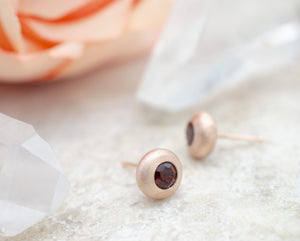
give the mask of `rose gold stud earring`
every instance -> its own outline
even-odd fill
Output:
[[[150,151],[144,155],[138,164],[131,163],[127,162],[123,162],[123,166],[129,166],[136,167],[136,180],[139,187],[142,192],[147,196],[153,199],[162,199],[166,198],[170,196],[177,190],[180,185],[182,177],[182,168],[181,163],[178,157],[172,152],[166,149],[155,149]]]
[[[236,140],[241,140],[253,142],[261,142],[265,141],[260,137],[257,137],[245,135],[237,135],[221,134],[217,134],[217,128],[216,123],[212,116],[206,112],[198,112],[192,117],[187,126],[186,133],[187,141],[189,150],[192,156],[197,159],[202,159],[211,153],[216,143],[217,138],[224,138]]]

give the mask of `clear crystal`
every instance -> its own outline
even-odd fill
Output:
[[[0,235],[7,236],[15,236],[38,222],[55,210],[62,204],[67,195],[69,188],[69,184],[61,169],[60,165],[48,143],[37,134],[32,126],[7,116],[0,114],[0,215]]]
[[[223,88],[227,88],[235,85],[239,82],[249,79],[253,76],[269,73],[300,58],[300,24],[296,9],[300,8],[300,0],[277,1],[269,0],[248,0],[244,1],[234,0],[221,1],[217,0],[177,0],[167,23],[161,34],[160,38],[155,47],[145,74],[137,95],[140,100],[151,106],[170,111],[176,111],[195,104],[212,92],[219,91]]]

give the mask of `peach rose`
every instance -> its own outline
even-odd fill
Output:
[[[140,52],[151,46],[159,28],[163,23],[172,4],[172,0],[0,0],[0,81],[12,83],[28,82],[70,77],[77,75],[103,63],[118,59],[123,59],[129,56]]]

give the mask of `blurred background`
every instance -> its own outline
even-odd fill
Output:
[[[0,112],[31,124],[42,137],[53,147],[71,185],[69,196],[60,210],[15,238],[0,238],[5,240],[167,240],[300,240],[300,212],[299,189],[297,185],[300,151],[300,0],[264,0],[85,0],[0,0]],[[159,147],[166,148],[174,151],[182,161],[184,174],[182,184],[178,192],[168,200],[151,201],[141,193],[136,185],[134,170],[123,168],[121,164],[123,160],[137,162],[148,150]],[[221,132],[253,134],[264,137],[267,141],[261,145],[219,140],[213,153],[203,161],[194,161],[187,151],[185,136],[186,123],[194,113],[205,109],[214,116]]]

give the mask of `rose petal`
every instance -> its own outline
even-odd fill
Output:
[[[82,18],[101,10],[109,4],[116,0],[91,0],[93,1],[88,1],[87,4],[86,4],[80,8],[74,10],[65,15],[60,18],[53,20],[56,21],[73,21],[76,19]]]
[[[146,29],[153,29],[161,27],[161,25],[165,22],[168,15],[167,13],[169,12],[174,2],[174,0],[143,0],[138,3],[135,8],[131,14],[129,22],[128,27],[129,30],[138,31]]]
[[[3,29],[0,23],[0,48],[7,51],[14,51],[14,50],[6,35],[6,34]]]
[[[109,40],[117,37],[121,35],[128,16],[129,10],[131,6],[132,0],[117,0],[112,3],[102,10],[95,13],[85,18],[82,18],[75,21],[67,22],[58,22],[52,23],[40,21],[35,19],[27,18],[22,19],[22,23],[40,38],[51,42],[72,41],[86,41],[90,42],[103,41]]]
[[[11,4],[15,11],[16,13],[18,11],[19,1],[20,0],[8,0],[10,4]]]
[[[89,3],[94,1],[96,0],[20,0],[20,3],[18,9],[20,13],[28,15],[33,16],[39,17],[45,19],[55,19],[60,18],[69,13],[75,10],[80,8]],[[104,0],[97,0],[100,1],[106,1]]]
[[[33,41],[33,39],[29,38],[28,37],[23,35],[24,46],[24,50],[23,54],[30,54],[42,51],[44,51],[48,48],[41,44],[40,44],[37,42]]]
[[[73,59],[81,55],[83,49],[83,45],[78,43],[65,43],[53,48],[36,54],[27,55],[21,54],[17,54],[9,53],[4,51],[0,51],[0,80],[6,82],[13,83],[30,81],[34,81],[53,76],[53,74],[58,74],[57,70],[63,67]]]
[[[0,22],[2,29],[2,34],[4,34],[12,49],[18,52],[20,52],[24,51],[23,39],[22,37],[21,30],[21,26],[18,17],[16,16],[14,8],[12,4],[6,0],[0,0]]]
[[[81,57],[74,61],[66,68],[62,72],[59,77],[63,78],[68,77],[73,77],[79,74],[81,74],[98,66],[115,61],[123,60],[141,53],[144,51],[148,50],[154,45],[154,41],[157,37],[157,31],[146,31],[148,32],[126,34],[120,38],[110,42],[105,43],[91,44],[87,45],[84,53]]]

